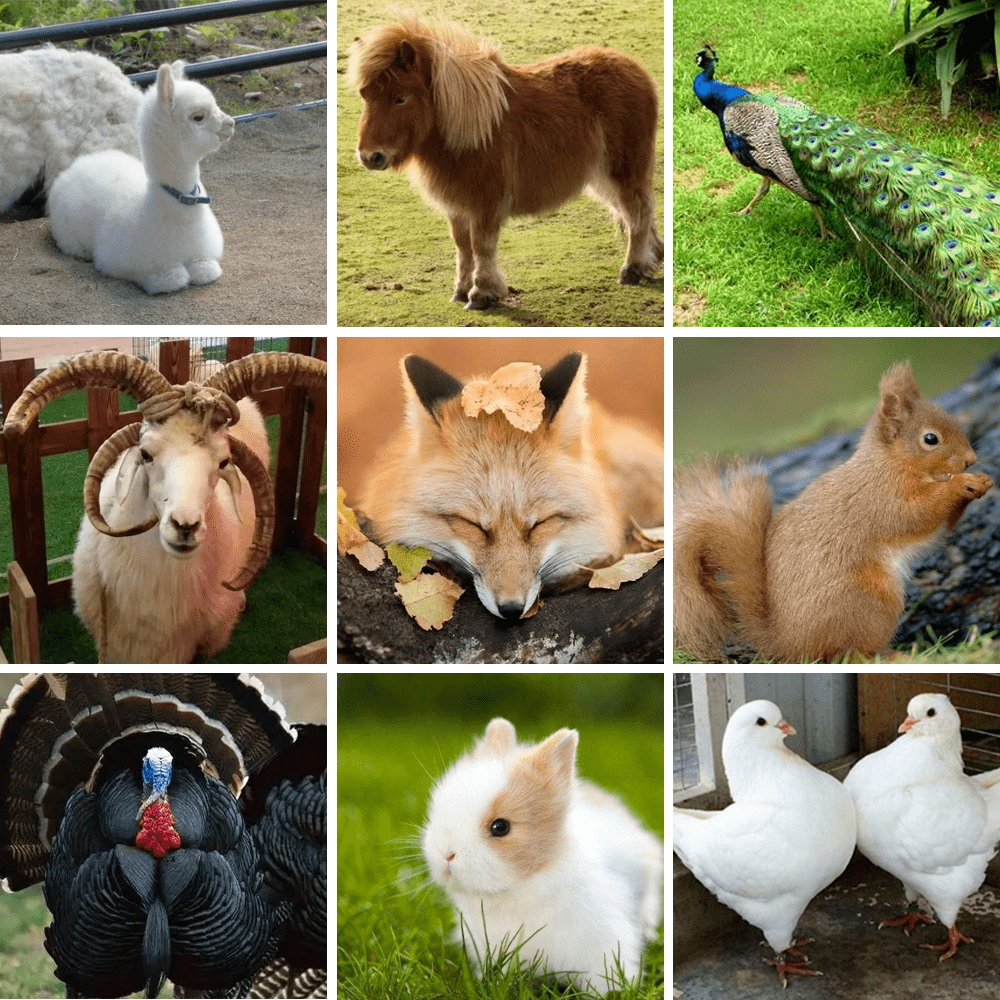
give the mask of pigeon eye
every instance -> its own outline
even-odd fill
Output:
[[[927,715],[928,717],[932,717],[936,715],[936,710],[932,708],[927,711]]]
[[[510,822],[504,819],[496,819],[491,824],[489,830],[491,836],[498,837],[505,836],[510,830]]]
[[[764,726],[767,724],[765,719],[763,717],[759,717],[757,720],[756,724],[759,726]]]

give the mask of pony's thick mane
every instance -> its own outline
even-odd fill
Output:
[[[478,42],[455,24],[433,28],[413,19],[405,19],[396,24],[373,28],[352,45],[347,79],[360,89],[374,82],[383,73],[393,74],[401,43],[406,40],[414,49],[421,64],[429,65],[437,122],[447,146],[453,153],[488,145],[494,127],[499,124],[508,108],[505,87],[509,85],[495,43]]]

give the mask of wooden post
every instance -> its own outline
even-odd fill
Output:
[[[41,466],[41,431],[38,421],[34,421],[22,435],[8,429],[4,430],[8,473],[8,486],[14,555],[34,590],[44,605],[48,604],[48,588]],[[25,386],[35,377],[34,359],[19,359],[3,363],[2,389],[5,415],[9,411]]]
[[[26,576],[16,561],[8,564],[8,577],[10,592],[12,625],[11,626],[14,663],[41,663],[38,604],[36,596]]]

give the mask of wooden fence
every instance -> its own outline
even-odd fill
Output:
[[[110,435],[127,424],[142,419],[139,412],[119,413],[119,390],[88,389],[87,418],[33,426],[22,436],[11,438],[0,433],[0,463],[7,466],[14,555],[44,610],[71,604],[71,576],[49,581],[47,575],[41,458],[87,449],[90,459]],[[276,516],[272,551],[294,546],[326,563],[326,541],[316,533],[316,518],[320,495],[327,425],[326,392],[297,388],[276,388],[252,394],[264,417],[281,414],[276,464],[273,475]],[[35,375],[34,359],[0,362],[0,396],[5,414]],[[159,368],[170,384],[183,384],[189,380],[190,343],[187,339],[161,343]],[[289,338],[289,352],[314,355],[326,361],[327,338],[317,338],[314,353],[312,337]],[[253,353],[254,337],[228,337],[227,363]],[[10,595],[0,595],[0,630],[11,623]],[[82,516],[83,486],[80,482],[80,507]]]

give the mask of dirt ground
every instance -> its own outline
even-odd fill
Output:
[[[52,239],[47,218],[23,218],[25,211],[0,214],[0,324],[322,324],[327,322],[327,112],[323,109],[280,111],[276,117],[238,124],[233,139],[202,162],[201,174],[226,241],[222,276],[214,283],[151,297],[129,282],[101,276],[90,263],[62,254]]]

